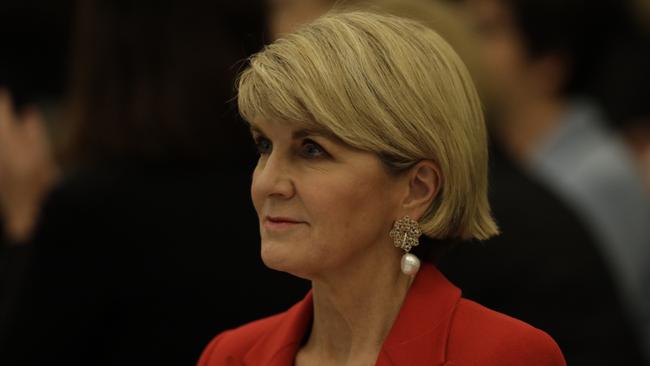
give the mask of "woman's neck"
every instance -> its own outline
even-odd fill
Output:
[[[297,356],[296,365],[308,365],[314,363],[344,365],[374,365],[378,354],[398,314],[413,279],[401,273],[399,266],[400,253],[392,248],[390,252],[379,253],[375,257],[365,254],[353,263],[337,270],[335,274],[312,280],[314,309],[314,316],[311,332],[306,343]]]

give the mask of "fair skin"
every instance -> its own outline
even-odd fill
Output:
[[[496,135],[505,146],[507,151],[517,160],[525,161],[529,155],[548,134],[558,127],[559,119],[567,107],[567,103],[561,92],[566,70],[565,63],[560,55],[551,53],[531,57],[526,48],[525,42],[509,9],[503,0],[467,0],[464,8],[474,22],[480,38],[482,60],[490,80],[491,92],[499,114],[498,122],[494,127]]]
[[[391,174],[375,154],[354,149],[327,133],[302,129],[299,124],[258,119],[250,126],[261,156],[253,174],[251,194],[260,221],[261,247],[262,258],[268,267],[311,280],[313,289],[314,317],[306,342],[296,356],[296,365],[373,365],[411,284],[412,278],[401,273],[399,264],[402,252],[394,247],[388,234],[395,220],[405,215],[417,219],[423,215],[437,193],[440,176],[438,167],[431,161],[421,161],[407,171],[398,175]]]

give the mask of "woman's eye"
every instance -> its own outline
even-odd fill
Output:
[[[270,153],[272,149],[272,144],[270,140],[266,138],[262,137],[259,137],[255,139],[255,143],[258,153],[262,155],[270,154]]]
[[[314,142],[310,140],[304,140],[301,150],[301,154],[305,157],[310,158],[319,158],[328,156],[328,154],[321,146]]]

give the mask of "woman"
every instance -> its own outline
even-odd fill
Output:
[[[486,133],[478,97],[467,72],[457,55],[436,33],[421,24],[396,17],[360,12],[330,14],[267,47],[251,59],[250,67],[241,75],[238,101],[241,113],[249,122],[260,156],[254,172],[251,193],[260,223],[262,259],[268,267],[311,280],[312,292],[287,312],[222,333],[209,344],[198,364],[202,366],[233,365],[452,365],[565,365],[562,354],[550,336],[521,322],[461,298],[460,293],[431,263],[420,266],[419,257],[410,253],[421,234],[437,240],[427,248],[420,246],[419,256],[439,252],[443,243],[458,239],[486,239],[498,233],[487,204],[487,170]]]

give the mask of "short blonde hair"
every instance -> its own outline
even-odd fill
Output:
[[[352,147],[377,154],[391,171],[400,173],[422,160],[432,160],[439,166],[442,176],[440,191],[419,221],[424,234],[435,239],[486,239],[499,232],[491,216],[487,196],[487,134],[479,98],[467,70],[453,49],[434,31],[418,22],[393,16],[361,11],[330,13],[271,44],[250,59],[250,66],[240,75],[238,99],[240,113],[246,120],[253,121],[258,118],[296,122],[331,133]]]

